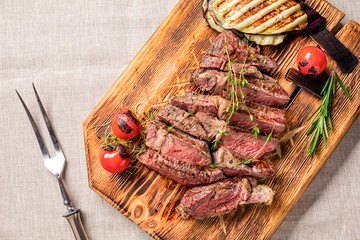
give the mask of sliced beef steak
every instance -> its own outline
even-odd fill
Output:
[[[288,102],[290,98],[283,88],[275,81],[271,81],[263,79],[251,77],[246,77],[248,84],[241,88],[246,100],[262,104],[268,106],[275,107],[280,106]],[[215,95],[221,95],[227,98],[228,94],[227,91],[228,86],[227,73],[221,72],[216,70],[196,69],[190,76],[190,80],[198,87],[203,91],[207,91]],[[238,91],[238,96],[241,96],[240,89]]]
[[[239,105],[239,110],[233,114],[230,120],[230,124],[251,131],[255,126],[259,128],[260,133],[265,133],[269,134],[271,133],[275,134],[279,134],[285,130],[286,126],[286,120],[285,115],[283,110],[266,106],[259,104],[246,101],[245,106],[242,104]],[[230,102],[224,99],[219,103],[219,117],[223,120],[227,118],[226,115],[222,114],[228,106],[229,103]],[[249,112],[253,115],[254,119],[250,122]]]
[[[160,110],[157,116],[160,120],[172,126],[189,134],[193,136],[201,139],[206,140],[208,139],[206,131],[205,131],[197,118],[193,116],[189,113],[183,110],[172,105],[166,105],[165,107]]]
[[[170,101],[170,104],[184,110],[188,112],[192,112],[196,113],[199,112],[203,112],[208,113],[214,116],[218,116],[218,109],[219,101],[218,97],[214,96],[209,96],[193,93],[188,93],[187,95],[179,97],[172,98]]]
[[[269,187],[269,186],[261,184],[254,187],[252,187],[252,191],[251,195],[247,200],[243,201],[240,202],[239,205],[250,204],[259,204],[270,205],[272,204],[275,193],[274,190]]]
[[[202,167],[198,165],[167,157],[163,157],[157,152],[151,149],[139,156],[139,161],[151,169],[166,177],[186,186],[191,187],[203,185],[212,183],[220,180],[225,178],[221,170],[207,167]]]
[[[266,144],[266,137],[262,136],[258,136],[257,138],[252,134],[248,132],[237,130],[232,130],[228,129],[227,131],[228,135],[221,135],[221,145],[225,148],[235,152],[249,159],[255,158],[256,159],[261,159],[265,154],[273,152],[276,148],[279,142],[277,138],[271,138]]]
[[[212,56],[204,55],[203,55],[200,63],[199,66],[200,69],[211,69],[224,71],[228,71],[227,63],[228,63],[227,59]],[[244,64],[234,63],[233,66],[234,72],[238,73],[243,72],[244,76],[249,76],[261,78],[264,75],[254,66],[249,65],[251,64]]]
[[[206,186],[198,187],[193,188],[188,190],[184,195],[178,208],[177,209],[182,217],[186,219],[189,215],[197,219],[202,219],[226,214],[233,210],[237,208],[239,203],[245,201],[250,197],[251,193],[251,185],[249,181],[245,178],[246,179],[226,179]]]
[[[262,203],[267,205],[271,204],[275,193],[271,188],[265,185],[259,185],[255,186],[257,183],[255,179],[242,178],[244,179],[234,178],[236,179],[227,179],[208,185],[189,189],[184,195],[177,210],[181,215],[181,217],[185,219],[191,216],[197,219],[202,219],[226,214],[237,208],[240,205],[254,203]]]
[[[204,129],[207,133],[207,134],[209,141],[211,141],[215,138],[217,134],[216,131],[220,131],[225,128],[226,123],[224,122],[226,121],[220,120],[216,117],[215,117],[210,114],[202,112],[197,112],[195,115],[195,116],[201,123]]]
[[[253,160],[250,164],[246,165],[242,163],[247,159],[239,154],[229,150],[223,147],[221,147],[216,151],[212,154],[213,158],[213,162],[218,165],[224,165],[224,167],[218,168],[223,171],[224,175],[228,177],[235,177],[250,176],[258,178],[270,178],[274,177],[275,173],[275,169],[272,163],[264,161],[258,160]]]
[[[209,149],[207,143],[198,139],[192,137],[176,129],[168,130],[165,124],[157,120],[153,120],[148,123],[147,129],[148,131],[146,139],[146,145],[154,150],[159,151],[162,156],[176,159],[180,159],[184,162],[188,162],[202,166],[207,166],[211,164],[211,157]]]
[[[238,111],[233,114],[230,120],[230,124],[247,130],[252,130],[256,126],[258,127],[261,133],[268,133],[278,134],[285,130],[286,126],[286,120],[284,112],[280,109],[270,107],[247,101],[246,106],[240,104]],[[223,120],[227,118],[224,112],[229,105],[229,101],[219,96],[207,96],[193,93],[185,96],[174,98],[170,100],[171,104],[189,112],[204,112],[213,116],[217,116]],[[248,109],[255,119],[250,122]]]
[[[240,41],[240,39],[231,31],[224,31],[215,38],[212,43],[210,47],[206,50],[206,54],[213,57],[211,61],[214,66],[213,68],[216,68],[215,65],[219,66],[218,70],[226,70],[226,66],[228,59],[227,53],[224,51],[227,45],[227,51],[230,57],[231,61],[237,60],[233,65],[233,69],[238,73],[240,73],[243,67],[244,62],[248,65],[253,66],[260,70],[271,69],[277,66],[276,62],[270,57],[261,55],[258,50],[253,48],[249,46],[244,42]],[[200,62],[200,67],[210,65],[206,62],[210,59],[203,59],[201,63]],[[220,60],[215,60],[214,58],[218,58]],[[217,64],[213,63],[217,62]]]

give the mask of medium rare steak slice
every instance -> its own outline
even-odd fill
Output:
[[[242,91],[245,96],[246,100],[262,104],[268,106],[275,107],[280,106],[288,102],[290,98],[283,88],[275,81],[271,81],[263,79],[251,77],[246,77],[248,84],[245,86],[241,87]],[[199,88],[203,91],[207,91],[215,95],[221,95],[226,98],[228,95],[227,90],[228,86],[227,73],[214,70],[200,69],[196,69],[190,76],[190,80]],[[241,97],[240,89],[239,89],[237,94]]]
[[[172,126],[189,134],[193,136],[204,140],[208,140],[207,134],[206,132],[201,125],[199,120],[198,119],[187,112],[183,110],[172,105],[167,105],[159,111],[157,115],[158,118],[162,121]]]
[[[213,158],[213,163],[220,165],[224,165],[225,167],[218,168],[223,171],[224,175],[228,177],[233,177],[252,176],[258,178],[270,178],[274,177],[275,173],[275,169],[272,163],[264,161],[258,160],[253,160],[250,164],[246,165],[242,163],[246,158],[239,154],[229,150],[223,147],[221,147],[216,151],[212,154]]]
[[[271,138],[265,145],[266,137],[262,136],[258,136],[257,138],[252,134],[248,132],[237,130],[233,130],[227,129],[228,135],[221,135],[221,145],[225,148],[235,152],[249,159],[253,158],[257,159],[261,159],[265,154],[273,152],[278,144],[279,140],[275,138]]]
[[[218,118],[211,115],[207,113],[201,112],[197,112],[195,115],[196,118],[199,119],[204,129],[207,133],[207,134],[209,141],[211,141],[215,138],[217,134],[216,131],[220,131],[224,128],[226,124],[225,121],[221,120],[218,119]]]
[[[237,208],[240,205],[255,203],[269,205],[272,203],[275,192],[269,187],[265,185],[257,185],[257,180],[250,178],[237,178],[233,179],[227,179],[208,185],[189,189],[184,195],[177,210],[181,215],[182,218],[186,219],[191,216],[197,219],[202,219],[226,214]]]
[[[188,190],[184,195],[177,210],[181,214],[182,218],[186,219],[189,215],[197,219],[202,219],[226,214],[233,210],[237,208],[239,203],[245,201],[250,197],[251,193],[251,185],[249,181],[245,178],[243,179],[227,179],[208,185],[200,187],[196,187]]]
[[[248,101],[245,103],[246,107],[242,104],[239,105],[239,110],[233,114],[230,120],[230,124],[251,131],[255,126],[259,128],[260,133],[274,134],[278,134],[284,131],[286,127],[286,119],[283,110],[266,106],[260,104],[254,103]],[[224,120],[227,118],[223,113],[228,106],[229,102],[223,98],[219,105],[219,117]],[[253,121],[250,121],[248,111],[253,115],[254,119]]]
[[[168,130],[166,124],[163,123],[157,120],[153,120],[148,123],[147,130],[146,145],[154,150],[159,151],[162,156],[176,159],[180,159],[184,162],[188,162],[202,166],[207,166],[211,164],[211,157],[209,149],[207,143],[198,139],[192,137],[176,129]]]
[[[255,103],[252,103],[248,101],[245,106],[241,104],[239,106],[239,110],[233,114],[229,124],[251,131],[256,126],[258,127],[261,133],[268,133],[278,134],[285,130],[286,126],[286,120],[284,112],[280,109],[270,107]],[[208,113],[213,116],[217,116],[224,121],[227,118],[224,112],[228,106],[229,101],[219,96],[211,96],[192,93],[182,97],[177,97],[170,100],[170,104],[171,104],[189,112],[203,112]],[[254,117],[254,121],[250,121],[247,108]]]
[[[228,71],[227,63],[227,59],[212,56],[204,55],[203,55],[200,63],[199,66],[200,69],[214,69],[224,71]],[[234,72],[239,73],[242,71],[245,76],[249,76],[261,78],[264,75],[254,66],[249,65],[251,64],[245,64],[245,65],[237,63],[234,63],[233,66]]]
[[[237,60],[234,64],[234,69],[242,70],[241,69],[245,60],[247,65],[248,64],[256,67],[260,70],[275,68],[277,65],[275,61],[271,57],[261,55],[257,49],[255,49],[239,39],[232,31],[224,31],[216,37],[213,41],[211,45],[206,51],[208,55],[220,58],[227,62],[228,57],[225,51],[225,44],[227,47],[227,51],[230,57],[231,61]],[[239,67],[235,67],[235,65],[239,65]]]
[[[201,167],[195,164],[185,162],[171,158],[162,157],[159,153],[151,149],[139,156],[139,161],[151,169],[166,177],[186,186],[191,187],[208,184],[218,181],[225,178],[221,170],[208,167]]]

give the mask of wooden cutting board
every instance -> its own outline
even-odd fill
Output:
[[[178,217],[175,210],[186,188],[159,175],[137,162],[135,169],[119,174],[110,174],[101,168],[98,158],[101,142],[98,137],[107,127],[95,127],[109,122],[117,111],[123,107],[137,108],[138,112],[145,112],[149,107],[148,103],[154,104],[165,101],[180,92],[190,70],[196,66],[203,52],[217,33],[208,28],[202,17],[201,0],[181,0],[138,54],[83,124],[89,181],[89,187],[123,214],[156,239],[269,239],[302,195],[359,114],[360,96],[359,66],[349,75],[339,74],[352,97],[350,102],[340,90],[335,94],[332,115],[334,130],[330,132],[327,150],[321,144],[315,157],[306,156],[308,139],[304,131],[294,137],[294,146],[289,142],[282,144],[282,157],[274,160],[277,171],[276,177],[266,182],[277,192],[272,206],[262,206],[250,205],[224,216],[225,229],[222,228],[219,218],[212,218],[201,221],[192,219],[185,221]],[[280,83],[290,95],[296,87],[284,78],[288,69],[295,66],[295,56],[302,47],[316,44],[308,36],[289,37],[284,45],[276,47],[263,47],[263,53],[272,56],[277,60],[279,67],[270,73],[274,77],[280,79]],[[319,100],[304,90],[298,93],[292,103],[286,110],[287,123],[291,130],[305,124],[308,117],[319,105]],[[356,56],[360,56],[360,25],[352,20],[336,35]],[[331,31],[345,15],[324,0],[311,0],[306,2],[327,18],[327,28]],[[337,66],[330,60],[327,69],[333,69]]]

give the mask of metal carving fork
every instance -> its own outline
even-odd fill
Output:
[[[62,171],[65,164],[65,157],[63,153],[62,149],[57,139],[49,119],[46,113],[42,103],[36,90],[34,84],[32,84],[39,106],[47,127],[56,152],[56,156],[51,158],[50,157],[47,148],[35,122],[26,105],[17,90],[15,90],[25,110],[30,121],[34,131],[41,150],[46,168],[54,175],[55,175],[58,181],[63,199],[68,211],[63,217],[67,219],[70,224],[76,240],[87,240],[88,238],[81,220],[80,213],[80,209],[74,209],[72,206],[71,201],[66,191],[61,178]]]

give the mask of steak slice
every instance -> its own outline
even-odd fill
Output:
[[[254,66],[260,70],[271,69],[277,66],[276,62],[270,57],[261,55],[258,50],[255,49],[239,39],[232,31],[224,31],[216,37],[213,41],[211,45],[206,51],[207,55],[219,58],[219,62],[226,62],[221,65],[226,65],[228,60],[228,56],[225,52],[225,45],[227,46],[227,51],[230,57],[230,61],[238,60],[233,64],[234,70],[238,73],[240,73],[242,66],[244,62],[250,66]],[[227,43],[225,44],[225,39]],[[216,60],[212,60],[213,62]],[[221,70],[220,68],[217,69]]]
[[[246,107],[242,104],[239,105],[239,110],[233,114],[230,120],[230,124],[247,130],[252,130],[256,125],[261,133],[268,133],[278,134],[285,130],[286,126],[286,120],[284,112],[280,109],[265,106],[247,101],[246,103]],[[229,104],[229,101],[219,96],[210,96],[192,93],[182,97],[177,97],[170,100],[170,104],[171,104],[189,112],[204,112],[213,116],[217,116],[224,121],[227,117],[224,113]],[[248,109],[255,119],[250,122]]]
[[[242,163],[246,158],[239,154],[229,150],[223,147],[222,147],[212,154],[213,158],[213,163],[220,165],[224,165],[225,167],[218,168],[223,171],[224,175],[228,177],[235,177],[250,176],[258,178],[270,178],[274,177],[275,173],[275,169],[272,163],[264,161],[258,160],[253,160],[250,164],[246,165]]]
[[[181,215],[182,218],[186,219],[191,216],[197,219],[202,219],[226,214],[237,208],[240,205],[255,203],[269,205],[272,203],[275,192],[269,187],[265,185],[257,185],[257,180],[250,178],[237,178],[233,179],[227,179],[208,185],[189,189],[184,195],[177,210]]]
[[[202,112],[197,112],[195,115],[196,118],[199,119],[203,127],[203,128],[207,133],[207,134],[209,141],[211,141],[215,138],[217,134],[216,131],[220,131],[225,128],[226,122],[215,117],[210,114]]]
[[[230,124],[247,130],[252,130],[255,126],[259,128],[260,133],[265,133],[269,134],[271,133],[275,134],[279,134],[285,130],[286,126],[286,120],[285,115],[283,110],[266,106],[260,104],[247,101],[244,105],[240,103],[238,111],[233,114],[230,120]],[[223,113],[229,105],[229,101],[222,99],[219,105],[219,115],[220,119],[226,120],[228,118]],[[249,112],[253,115],[254,119],[250,122]]]
[[[180,159],[184,162],[188,162],[202,166],[206,166],[210,165],[212,161],[209,149],[207,143],[198,139],[192,137],[176,129],[168,130],[166,124],[163,123],[157,120],[153,120],[148,123],[147,130],[146,145],[154,150],[159,151],[162,156],[176,159]]]
[[[172,98],[170,101],[170,104],[184,110],[188,112],[193,112],[195,113],[200,112],[204,112],[208,113],[213,116],[217,116],[218,114],[218,109],[219,101],[218,97],[214,96],[209,96],[193,93],[191,92],[187,94],[187,95],[179,97]]]
[[[200,63],[199,66],[200,69],[212,69],[224,71],[228,71],[227,64],[228,63],[227,59],[212,56],[204,55],[203,55]],[[242,71],[245,76],[249,76],[261,78],[263,75],[256,67],[249,64],[244,64],[234,63],[233,66],[234,72],[239,73]]]
[[[242,87],[241,88],[246,100],[262,104],[268,106],[275,107],[280,106],[288,102],[290,99],[288,95],[282,87],[275,81],[270,81],[263,79],[251,77],[246,77],[248,84]],[[214,70],[200,69],[196,69],[190,76],[190,80],[199,88],[203,91],[207,91],[215,95],[221,95],[226,98],[228,95],[227,90],[228,86],[227,73]],[[241,97],[240,89],[239,89],[237,94]]]
[[[245,178],[243,179],[227,179],[208,185],[199,187],[195,187],[187,191],[184,195],[177,210],[181,214],[182,218],[186,219],[189,215],[197,219],[202,219],[226,214],[238,207],[239,202],[244,202],[250,197],[251,193],[251,185],[249,181]]]
[[[158,118],[162,121],[172,126],[189,134],[193,136],[204,140],[208,140],[206,131],[205,131],[201,125],[199,120],[198,119],[187,112],[183,110],[172,105],[166,105],[165,107],[161,109],[157,115]]]
[[[229,150],[233,151],[243,156],[248,159],[256,158],[254,159],[260,159],[266,154],[273,152],[276,148],[279,142],[279,140],[275,138],[271,138],[266,144],[266,137],[262,136],[255,137],[254,135],[249,132],[244,131],[227,129],[228,135],[221,135],[221,145],[225,148]]]
[[[259,204],[270,205],[272,204],[275,193],[275,191],[268,186],[266,185],[260,184],[262,185],[253,186],[251,196],[246,200],[239,203],[239,205],[252,204]]]
[[[221,170],[208,167],[202,167],[198,165],[171,158],[163,157],[157,152],[151,149],[144,153],[139,156],[139,161],[151,169],[166,177],[171,179],[187,187],[191,187],[208,184],[218,181],[225,178]]]

